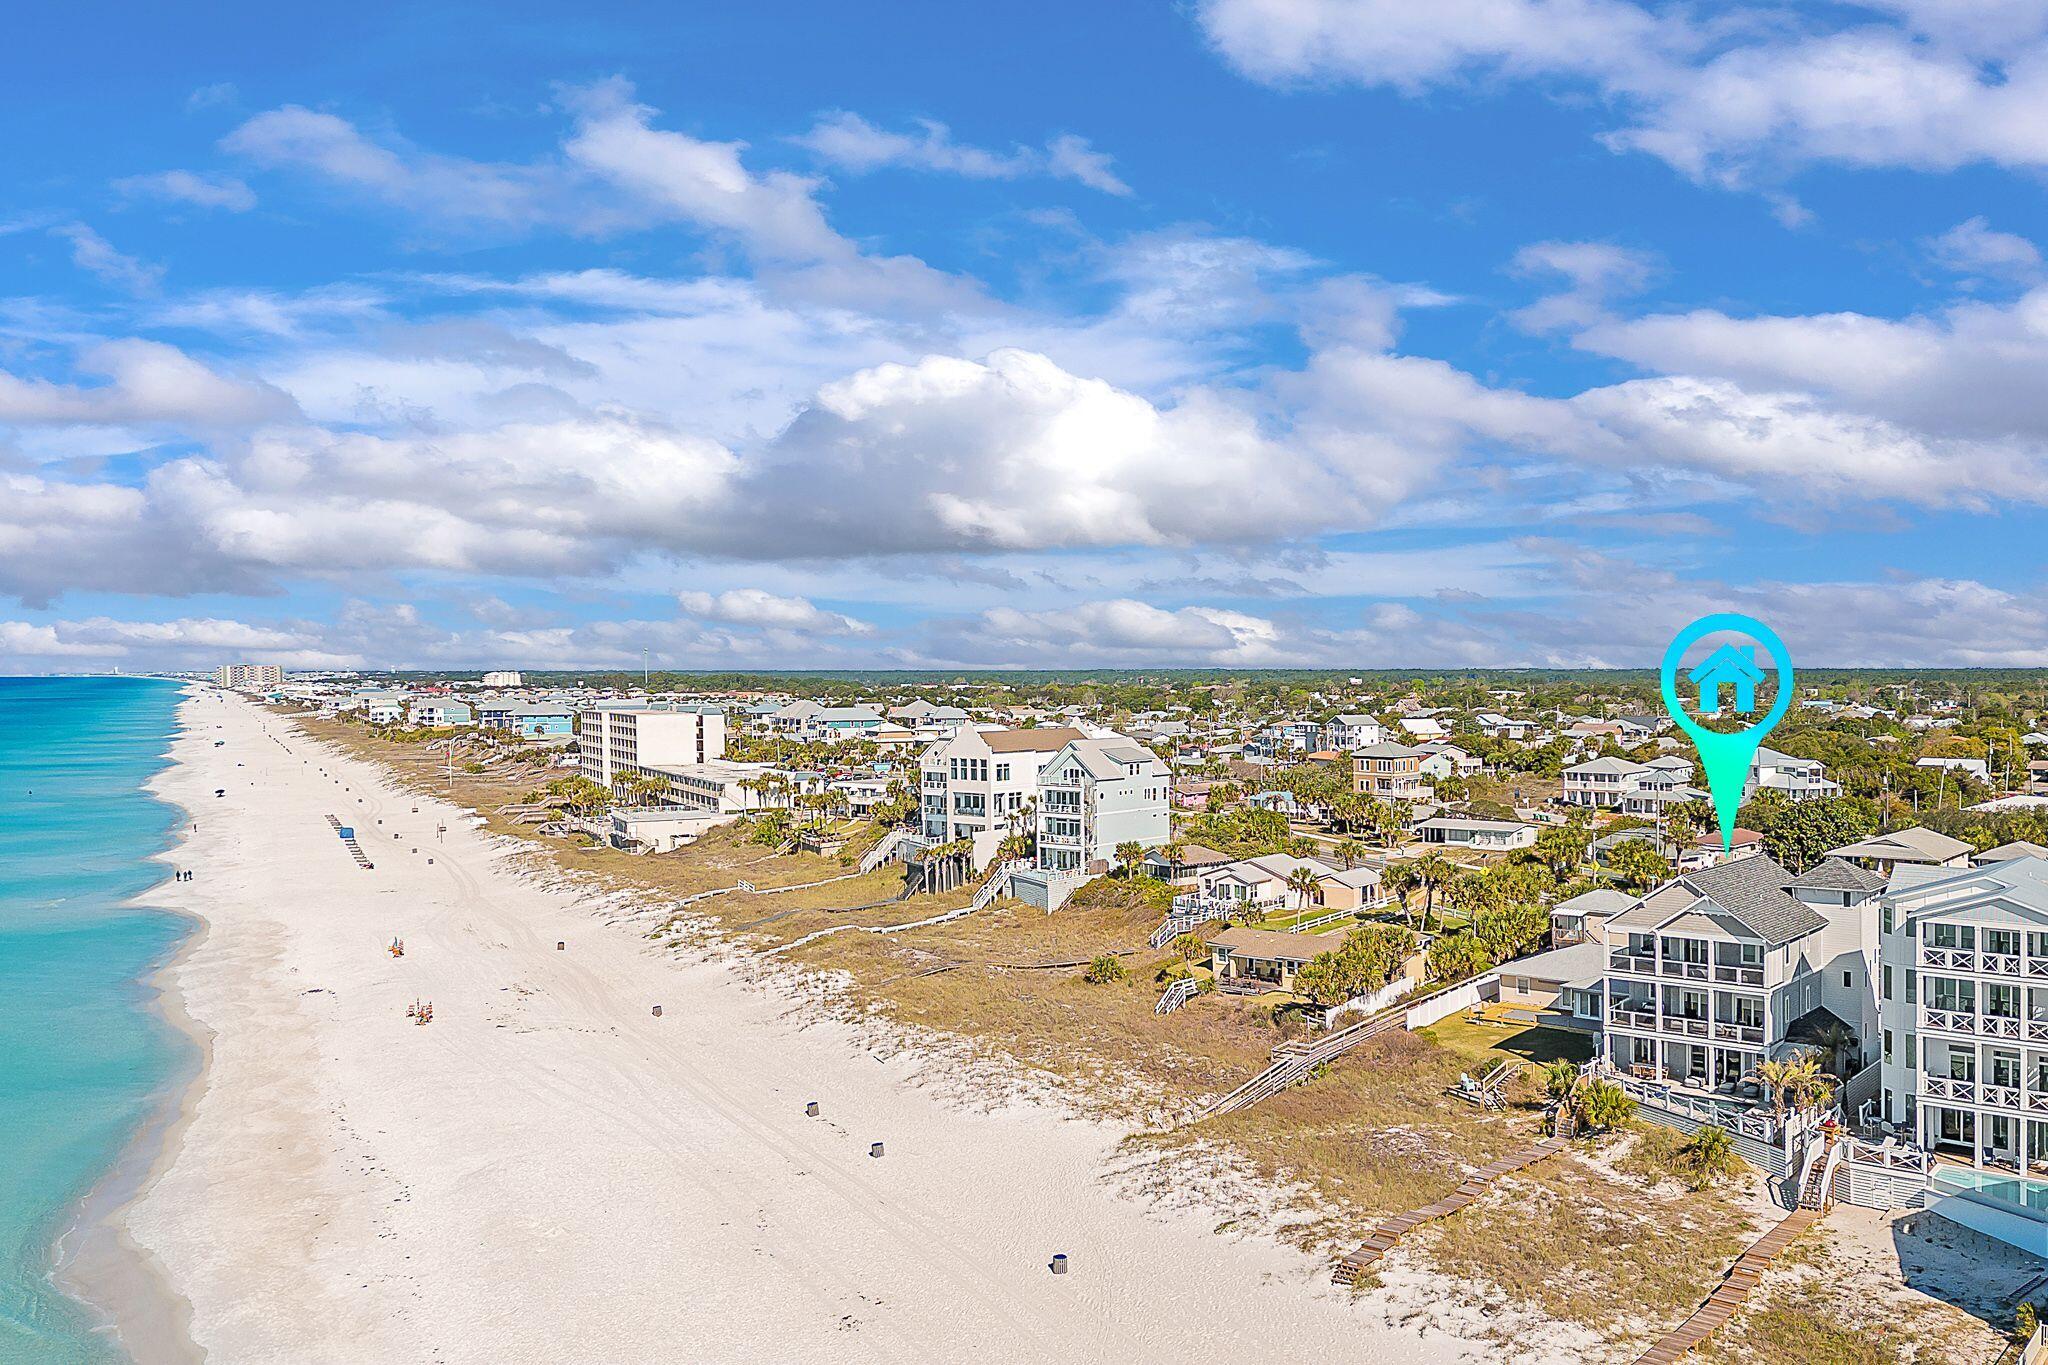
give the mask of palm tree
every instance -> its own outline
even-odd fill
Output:
[[[1409,899],[1412,892],[1422,884],[1415,862],[1410,861],[1390,863],[1382,873],[1381,886],[1387,893],[1396,897],[1404,917],[1412,926],[1414,922]]]
[[[1318,898],[1319,882],[1314,869],[1306,865],[1299,865],[1285,878],[1285,885],[1297,898],[1296,925],[1298,929],[1304,910]]]
[[[1122,841],[1114,847],[1114,857],[1126,876],[1131,875],[1137,865],[1144,857],[1143,845],[1134,840]]]
[[[1441,853],[1428,852],[1414,862],[1416,876],[1425,896],[1421,932],[1427,934],[1438,888],[1448,884],[1460,875],[1460,869]]]
[[[1363,844],[1355,838],[1347,838],[1334,845],[1334,853],[1343,860],[1347,868],[1356,866],[1363,861],[1365,850]]]
[[[1739,1175],[1745,1168],[1745,1163],[1737,1152],[1731,1135],[1726,1128],[1712,1123],[1700,1128],[1678,1151],[1679,1165],[1691,1172],[1693,1178],[1692,1189],[1700,1190],[1722,1178]]]

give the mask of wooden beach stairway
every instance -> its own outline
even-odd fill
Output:
[[[1389,1218],[1378,1224],[1362,1245],[1336,1262],[1332,1279],[1339,1285],[1351,1286],[1386,1254],[1407,1232],[1424,1223],[1447,1217],[1472,1203],[1497,1180],[1565,1150],[1566,1141],[1549,1137],[1498,1159],[1471,1173],[1451,1195],[1430,1205]]]
[[[1797,1208],[1743,1252],[1705,1302],[1683,1323],[1639,1356],[1634,1365],[1671,1365],[1700,1345],[1739,1311],[1759,1281],[1782,1250],[1821,1217],[1819,1209]]]

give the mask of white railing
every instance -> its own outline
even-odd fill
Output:
[[[1609,962],[1610,970],[1643,975],[1654,975],[1656,968],[1654,956],[1634,954],[1623,952],[1610,953]]]
[[[1973,1013],[1923,1006],[1920,1012],[1922,1031],[1962,1033],[1974,1035],[1977,1030],[1977,1016]]]
[[[1919,962],[1921,966],[1948,970],[1977,971],[1977,953],[1973,950],[1938,947],[1923,943],[1920,947]]]
[[[970,910],[978,911],[1009,890],[1011,876],[1016,868],[1016,860],[1008,859],[998,864],[975,894],[970,904]]]
[[[1972,1082],[1922,1075],[1921,1090],[1924,1097],[1931,1099],[1945,1099],[1968,1103],[1975,1103],[1977,1086]]]
[[[1765,981],[1764,970],[1761,966],[1747,966],[1735,964],[1717,964],[1713,968],[1713,979],[1718,983],[1762,987]]]
[[[1893,1172],[1907,1172],[1924,1175],[1932,1165],[1932,1156],[1916,1146],[1897,1144],[1874,1144],[1850,1137],[1846,1142],[1846,1159],[1857,1165],[1874,1166]]]
[[[862,858],[859,866],[863,873],[872,871],[890,861],[905,842],[913,837],[911,831],[903,828],[897,828],[892,830]]]
[[[1979,955],[1979,971],[1988,975],[2017,976],[2022,974],[2019,955],[2000,954],[1985,952]]]
[[[1193,976],[1174,981],[1155,1004],[1155,1015],[1169,1014],[1183,1005],[1199,993],[1199,983]]]
[[[1192,932],[1217,917],[1198,911],[1183,913],[1176,907],[1152,933],[1148,944],[1155,949],[1162,948],[1182,934]]]

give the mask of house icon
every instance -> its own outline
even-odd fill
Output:
[[[1732,687],[1734,694],[1733,711],[1747,715],[1755,710],[1755,688],[1765,675],[1755,662],[1755,646],[1722,644],[1705,660],[1689,672],[1688,677],[1700,690],[1702,714],[1718,714],[1722,709],[1722,687]]]

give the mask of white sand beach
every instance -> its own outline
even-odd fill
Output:
[[[156,897],[205,918],[208,932],[165,975],[182,1011],[210,1041],[208,1066],[152,1182],[117,1216],[189,1306],[189,1333],[209,1362],[542,1362],[1189,1361],[1246,1356],[1418,1362],[1497,1356],[1480,1345],[1397,1327],[1328,1284],[1325,1266],[1265,1238],[1215,1234],[1216,1217],[1163,1211],[1117,1195],[1104,1179],[1119,1133],[1018,1104],[987,1114],[950,1105],[914,1080],[915,1058],[877,1059],[837,1026],[797,1027],[784,1003],[713,964],[677,965],[591,905],[517,875],[459,811],[400,795],[369,768],[304,741],[290,723],[213,692],[186,702],[187,727],[160,787],[197,822],[171,860],[198,873]],[[359,870],[328,823],[330,813],[355,828],[376,869]],[[427,1027],[405,1017],[415,998],[434,1004]],[[1048,1272],[1062,1251],[1073,1273]]]

